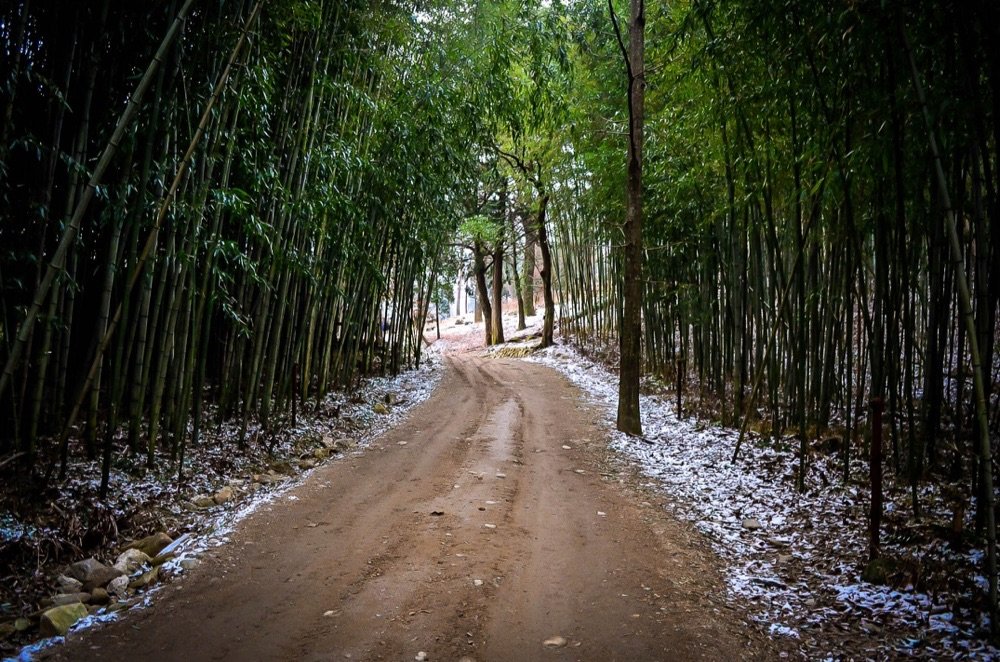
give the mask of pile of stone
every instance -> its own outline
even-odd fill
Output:
[[[314,468],[333,455],[345,453],[355,448],[358,442],[349,437],[334,438],[328,435],[317,440],[315,447],[310,448],[289,460],[276,460],[270,463],[267,471],[253,474],[246,480],[235,480],[215,492],[196,496],[190,500],[188,508],[192,510],[204,510],[219,506],[247,493],[253,493],[262,486],[278,484],[296,476],[301,472]]]
[[[25,617],[0,624],[0,641],[19,633],[37,628],[42,637],[64,636],[78,622],[90,615],[113,613],[128,608],[139,601],[137,594],[159,581],[161,565],[174,557],[183,540],[174,541],[163,531],[124,546],[114,562],[109,566],[95,558],[88,558],[69,565],[55,578],[53,595],[40,600],[41,609]],[[196,511],[220,506],[269,484],[280,483],[316,466],[333,455],[347,453],[358,445],[351,437],[324,437],[313,440],[315,445],[289,460],[278,460],[271,463],[266,472],[252,475],[245,480],[235,480],[213,493],[196,496],[188,502],[189,509]],[[394,394],[388,394],[378,406],[388,413],[388,406],[399,402]],[[186,569],[197,561],[188,558],[179,564]]]
[[[191,509],[196,510],[200,510],[209,508],[226,503],[233,499],[237,494],[240,486],[236,483],[232,483],[223,487],[213,494],[208,494],[196,496],[191,501]]]
[[[299,471],[304,471],[313,468],[333,455],[345,453],[355,448],[357,444],[355,440],[349,437],[334,438],[330,436],[324,436],[319,440],[319,444],[314,448],[308,450],[292,461],[276,462],[267,473],[253,476],[254,483],[266,484],[277,482],[294,475]]]
[[[70,564],[55,579],[55,593],[41,601],[42,609],[26,617],[0,626],[7,636],[16,632],[28,630],[36,624],[42,637],[65,636],[71,627],[89,615],[114,612],[130,607],[137,593],[146,589],[158,580],[162,564],[174,557],[175,542],[165,533],[159,532],[126,545],[111,566],[92,557]]]

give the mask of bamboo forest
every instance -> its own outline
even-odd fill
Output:
[[[988,0],[957,2],[682,0],[153,0],[7,0],[0,7],[0,654],[5,659],[360,659],[365,660],[1000,659],[995,475],[1000,434],[1000,6]]]

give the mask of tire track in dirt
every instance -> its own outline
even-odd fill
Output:
[[[182,581],[167,587],[153,607],[127,616],[123,622],[71,636],[67,645],[48,653],[53,659],[236,660],[411,660],[421,650],[432,660],[659,660],[770,657],[768,647],[721,601],[721,584],[710,553],[691,544],[691,531],[656,508],[640,505],[644,497],[602,469],[606,434],[576,390],[550,368],[514,360],[490,360],[468,353],[448,358],[449,370],[437,391],[399,426],[361,452],[316,470],[302,486],[248,518],[221,549]],[[545,649],[541,642],[557,634],[568,640],[563,648]]]

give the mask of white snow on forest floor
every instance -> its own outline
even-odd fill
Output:
[[[654,487],[668,494],[671,512],[704,534],[724,564],[728,595],[778,643],[784,657],[790,650],[808,659],[878,659],[902,657],[930,659],[1000,659],[1000,653],[981,637],[987,624],[976,609],[986,581],[978,573],[983,551],[975,549],[954,550],[935,537],[913,541],[922,531],[908,525],[906,490],[887,485],[886,519],[903,533],[885,536],[884,552],[909,559],[918,572],[957,572],[933,583],[934,591],[919,591],[906,579],[895,588],[870,584],[859,579],[866,552],[867,498],[864,483],[843,483],[835,457],[811,455],[804,494],[796,490],[797,456],[791,439],[772,445],[749,436],[736,463],[729,462],[739,432],[689,418],[677,420],[671,400],[654,395],[641,398],[644,432],[651,445],[615,432],[613,426],[617,397],[617,375],[566,345],[560,344],[529,357],[561,371],[607,413],[609,446],[638,465]],[[427,350],[423,367],[394,377],[367,380],[350,394],[333,394],[274,439],[251,426],[248,454],[233,453],[239,423],[226,423],[211,433],[199,448],[189,448],[187,482],[178,487],[167,469],[140,477],[119,468],[112,475],[113,502],[104,504],[115,517],[152,502],[161,516],[157,528],[188,532],[178,543],[168,574],[182,574],[186,566],[225,543],[238,523],[274,501],[285,498],[315,470],[308,470],[271,485],[253,485],[248,477],[275,460],[300,458],[304,439],[347,435],[359,443],[349,454],[362,452],[370,441],[401,421],[409,409],[429,397],[443,373],[441,353],[482,348],[482,324],[458,326],[448,319],[446,336]],[[71,479],[59,489],[67,502],[82,493],[94,494],[100,478],[93,465],[81,460],[70,464]],[[225,484],[237,486],[238,499],[206,510],[191,510],[186,501],[196,494],[210,494]],[[927,486],[921,490],[926,520],[947,520],[938,489]],[[541,316],[528,318],[529,329],[508,335],[509,345],[534,346],[541,321]],[[0,525],[13,536],[46,534],[0,518]],[[399,401],[385,414],[374,413],[373,405],[392,392]],[[20,659],[30,659],[54,639],[23,648]],[[137,598],[132,608],[148,606],[158,587]],[[99,614],[84,620],[75,630],[116,616]],[[867,469],[859,457],[853,475],[861,477]]]
[[[640,403],[645,434],[651,445],[613,430],[617,399],[617,375],[565,345],[555,345],[529,358],[557,369],[606,410],[611,448],[636,461],[655,486],[669,495],[673,515],[687,521],[708,538],[725,565],[729,597],[748,606],[749,616],[785,648],[810,659],[910,657],[932,659],[1000,659],[1000,653],[981,637],[985,625],[973,607],[973,594],[985,581],[977,575],[981,550],[953,551],[938,540],[901,547],[886,535],[884,554],[908,554],[918,572],[922,564],[950,564],[964,576],[950,578],[949,589],[930,595],[913,588],[912,579],[904,579],[899,589],[870,584],[859,579],[866,555],[867,499],[865,486],[842,481],[836,459],[825,455],[811,456],[804,493],[796,489],[797,454],[790,440],[775,446],[749,435],[735,464],[730,461],[739,432],[689,418],[677,419],[673,402],[658,396],[643,396]],[[887,518],[908,508],[905,490],[889,491],[886,504]]]
[[[183,531],[169,550],[177,555],[161,567],[161,578],[178,577],[210,551],[226,544],[238,524],[258,510],[280,499],[298,499],[288,493],[305,482],[319,466],[363,453],[372,440],[399,424],[413,407],[430,397],[444,372],[440,346],[426,348],[421,367],[395,376],[366,379],[349,393],[337,392],[330,394],[311,412],[300,412],[297,426],[284,429],[277,440],[265,440],[262,431],[252,428],[247,448],[241,453],[234,450],[239,424],[229,421],[206,435],[199,447],[189,448],[185,474],[189,477],[182,486],[177,485],[169,468],[139,476],[118,468],[112,472],[110,501],[100,505],[117,518],[139,508],[157,513],[154,530]],[[343,454],[335,454],[324,461],[267,485],[252,481],[252,475],[275,463],[285,462],[294,467],[304,453],[307,458],[323,436],[350,437],[357,446]],[[81,459],[70,463],[69,479],[58,491],[67,501],[82,493],[96,494],[101,475],[91,462]],[[198,494],[212,494],[226,484],[234,488],[236,496],[232,501],[206,509],[194,509],[188,500]],[[63,640],[61,636],[35,642],[20,649],[15,660],[31,660],[44,649]],[[127,609],[142,609],[150,605],[163,584],[157,584],[128,601]],[[83,619],[72,628],[73,632],[117,619],[119,613],[102,612]],[[45,535],[46,531],[15,530],[16,522],[3,525],[14,535]],[[392,402],[379,414],[373,405],[384,402],[390,394]]]
[[[355,432],[352,436],[358,445],[349,452],[332,456],[327,462],[363,454],[370,442],[401,423],[411,408],[427,399],[434,391],[443,373],[443,368],[437,348],[430,348],[426,353],[420,369],[404,372],[394,377],[378,377],[365,380],[361,387],[353,391],[353,398],[345,401],[343,392],[329,395],[326,403],[336,402],[341,411],[337,418],[353,422]],[[305,482],[314,471],[325,462],[269,489],[260,489],[233,508],[221,508],[198,524],[200,533],[183,542],[176,551],[177,556],[166,564],[167,568],[178,573],[183,572],[185,558],[196,558],[204,552],[227,543],[231,534],[239,523],[266,505],[280,499],[297,500],[297,496],[287,494]],[[329,426],[329,421],[313,420],[286,431],[290,438],[338,430]],[[398,401],[385,414],[373,413],[371,403],[382,401],[386,393],[392,393]]]

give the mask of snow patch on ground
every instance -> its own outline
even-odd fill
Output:
[[[342,417],[365,421],[365,432],[357,438],[358,445],[347,454],[334,456],[327,462],[363,454],[372,441],[401,423],[411,409],[428,398],[433,393],[443,373],[439,348],[430,348],[420,369],[402,373],[394,377],[383,377],[367,380],[361,389],[355,392],[355,402],[343,403]],[[182,560],[196,558],[209,549],[225,544],[238,524],[265,506],[283,497],[289,500],[298,500],[297,496],[287,494],[305,482],[321,464],[271,489],[260,490],[236,508],[225,509],[201,523],[202,534],[192,538],[177,550],[178,557],[169,562],[169,569],[183,573]],[[405,399],[386,414],[373,414],[369,403],[385,393],[403,394]],[[291,434],[306,434],[309,429],[292,429]]]
[[[238,425],[232,422],[223,424],[221,434],[205,440],[201,448],[190,448],[187,484],[181,489],[174,482],[170,471],[147,473],[142,479],[121,470],[112,471],[111,490],[117,501],[107,506],[118,514],[136,504],[157,502],[175,529],[185,530],[172,547],[175,557],[162,565],[161,576],[167,578],[183,575],[187,566],[212,550],[227,544],[232,533],[241,522],[262,508],[282,498],[299,499],[288,493],[303,484],[319,466],[364,453],[373,440],[401,423],[412,408],[430,397],[444,373],[441,346],[426,347],[421,367],[392,377],[368,378],[348,396],[343,393],[330,393],[312,415],[302,412],[298,425],[284,430],[281,439],[272,449],[273,458],[294,457],[295,440],[307,435],[349,434],[358,444],[344,455],[334,455],[316,466],[280,482],[256,487],[254,491],[232,501],[206,510],[191,511],[185,502],[192,494],[210,494],[225,484],[250,485],[245,478],[260,458],[253,453],[240,457],[218,441],[219,437],[233,439]],[[60,489],[68,497],[81,491],[96,492],[100,479],[84,461],[71,464],[71,475],[81,476]],[[22,648],[14,659],[25,661],[33,659],[47,648],[62,642],[62,636],[37,641]],[[13,539],[36,532],[18,523],[12,514],[1,514],[0,526],[4,536]],[[122,612],[103,612],[83,619],[72,628],[73,632],[116,620]],[[227,454],[233,457],[223,474],[204,470],[204,466],[215,454]],[[159,584],[143,592],[127,610],[147,608],[163,585]],[[392,394],[394,402],[384,413],[375,413],[372,404],[383,400],[387,394]],[[326,414],[334,410],[338,412],[334,418]]]
[[[812,461],[803,494],[796,489],[797,459],[791,444],[777,445],[748,437],[735,464],[730,461],[739,431],[708,425],[693,418],[677,419],[672,402],[656,396],[643,396],[640,403],[648,444],[609,429],[611,447],[637,463],[671,499],[671,512],[703,533],[726,565],[728,595],[747,604],[752,617],[775,639],[782,639],[806,658],[909,657],[932,659],[1000,659],[1000,652],[981,638],[983,624],[968,605],[974,601],[967,583],[932,596],[906,587],[901,590],[870,584],[859,579],[865,556],[867,496],[856,484],[842,484],[834,461],[824,456]],[[613,424],[617,400],[617,376],[567,345],[556,345],[529,358],[559,370],[607,411],[607,420]],[[982,554],[978,549],[964,555],[933,548],[935,555],[947,555],[972,576]]]

